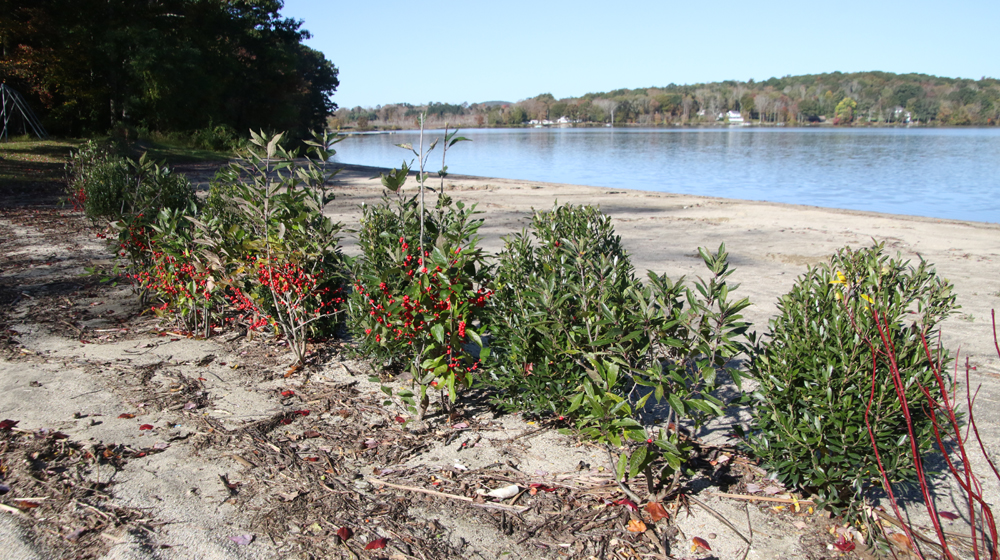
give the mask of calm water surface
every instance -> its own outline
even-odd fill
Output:
[[[448,154],[447,162],[450,173],[493,177],[724,197],[1000,223],[1000,129],[776,129],[738,128],[701,130],[577,128],[549,129],[497,129],[463,130],[460,134],[474,141],[457,144]],[[394,144],[419,141],[415,131],[390,134],[352,136],[338,145],[337,162],[397,168],[405,158],[409,162],[413,155]],[[440,169],[441,154],[439,145],[427,164],[431,172]],[[424,133],[431,139],[442,136],[442,131]]]

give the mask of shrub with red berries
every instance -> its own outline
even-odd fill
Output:
[[[457,388],[470,385],[479,367],[481,340],[479,332],[487,303],[493,293],[487,282],[486,254],[478,247],[477,232],[483,220],[473,218],[475,211],[445,196],[440,197],[434,210],[424,214],[425,235],[420,237],[418,197],[398,196],[394,201],[387,196],[379,205],[364,207],[358,239],[364,256],[356,262],[350,305],[350,327],[360,342],[361,351],[384,364],[409,369],[420,391],[418,414],[425,412],[428,404],[427,391],[432,386],[447,392],[452,403],[457,395]]]

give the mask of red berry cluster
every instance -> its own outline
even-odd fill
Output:
[[[360,280],[353,287],[367,305],[369,320],[374,322],[363,332],[377,343],[392,342],[413,346],[414,341],[423,342],[422,347],[429,348],[430,354],[423,357],[445,356],[449,371],[473,372],[479,364],[464,365],[461,349],[453,347],[453,343],[460,344],[466,339],[466,326],[470,319],[471,307],[483,307],[494,292],[482,287],[471,291],[472,282],[459,266],[461,247],[451,252],[455,256],[448,267],[437,266],[430,260],[430,252],[411,247],[405,237],[399,237],[400,257],[397,270],[405,275],[400,285],[390,287],[384,280],[368,291]],[[438,343],[431,333],[437,324],[444,330],[444,344]]]

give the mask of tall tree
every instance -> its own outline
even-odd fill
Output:
[[[323,55],[301,43],[310,36],[300,22],[280,16],[281,0],[37,0],[30,4],[14,0],[0,0],[1,78],[21,89],[44,115],[48,128],[66,132],[102,131],[119,124],[139,125],[162,130],[188,130],[222,124],[241,130],[260,128],[291,130],[295,135],[323,125],[328,114],[337,107],[329,98],[339,85],[337,69]]]

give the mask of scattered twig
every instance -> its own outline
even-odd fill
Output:
[[[503,504],[489,503],[479,504],[475,502],[473,498],[439,492],[422,488],[400,485],[376,479],[366,478],[370,483],[375,484],[383,485],[402,490],[421,493],[438,497],[452,499],[466,502],[476,506],[511,511],[518,513],[523,512],[531,508],[521,506],[511,506]]]
[[[735,494],[711,492],[705,492],[706,495],[734,499],[749,501],[760,501],[787,504],[795,504],[811,506],[815,505],[814,501],[806,499],[801,499],[781,498],[740,494]]]
[[[745,550],[741,560],[745,560],[747,557],[752,547],[752,542],[754,538],[752,524],[749,512],[749,504],[745,502],[744,505],[744,509],[747,519],[750,542]]]
[[[634,493],[620,480],[618,478],[617,474],[615,474],[614,478],[617,485],[626,495],[628,497],[637,504],[643,501]],[[616,466],[610,447],[605,447],[608,455],[612,473],[617,473]]]
[[[744,541],[749,545],[753,543],[739,531],[733,524],[720,514],[703,502],[690,495],[686,495],[688,499],[698,505],[714,517],[723,523],[739,536]]]

